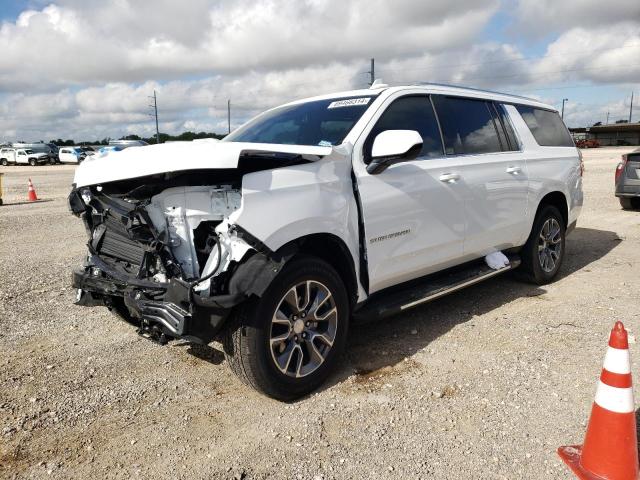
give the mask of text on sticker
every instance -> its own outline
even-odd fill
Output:
[[[362,98],[358,98],[348,99],[337,101],[332,102],[328,105],[328,109],[336,108],[353,106],[362,105],[366,105],[370,102],[370,97],[364,97]]]

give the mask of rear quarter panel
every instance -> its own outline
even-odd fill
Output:
[[[531,230],[537,209],[542,199],[548,194],[554,192],[562,192],[567,200],[568,226],[576,221],[580,213],[583,203],[582,178],[579,151],[574,147],[550,147],[538,145],[530,130],[514,106],[508,105],[507,110],[519,137],[526,155],[527,170],[529,181],[528,190],[527,209],[528,233]],[[525,243],[529,233],[520,242]]]

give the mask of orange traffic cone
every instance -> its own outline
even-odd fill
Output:
[[[627,332],[622,322],[617,321],[612,330],[604,363],[583,445],[559,447],[558,454],[580,479],[585,480],[607,479],[612,480],[637,480],[639,476],[637,437]]]
[[[28,180],[28,201],[32,202],[33,201],[37,201],[38,199],[32,182],[30,178]]]

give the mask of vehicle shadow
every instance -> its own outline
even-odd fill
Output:
[[[546,293],[546,288],[521,281],[516,271],[489,280],[387,319],[376,322],[352,325],[344,360],[341,367],[322,388],[327,388],[343,381],[351,375],[364,376],[374,376],[381,370],[386,371],[422,349],[457,325],[470,321],[476,316],[485,314],[521,297],[533,297]],[[615,232],[586,228],[578,228],[566,239],[567,252],[559,279],[586,268],[592,263],[602,258],[622,241]]]

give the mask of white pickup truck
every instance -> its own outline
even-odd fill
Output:
[[[221,141],[181,142],[128,149],[113,156],[83,163],[77,169],[69,202],[71,210],[83,219],[89,232],[87,261],[73,276],[79,306],[103,305],[140,326],[141,332],[163,343],[175,337],[205,343],[220,339],[231,368],[244,382],[277,399],[290,400],[316,389],[339,363],[351,322],[393,315],[518,267],[535,284],[553,281],[565,257],[565,236],[575,227],[582,204],[582,159],[556,109],[536,100],[490,92],[438,85],[391,87],[375,83],[371,89],[345,92],[297,101],[262,113]]]
[[[35,166],[44,164],[49,162],[50,158],[48,154],[34,152],[33,150],[27,149],[2,148],[0,151],[0,165],[5,166],[12,164],[14,165],[21,164]]]

